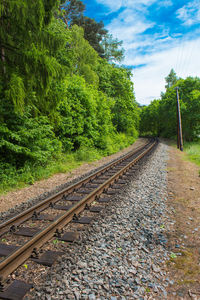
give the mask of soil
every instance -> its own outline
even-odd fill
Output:
[[[200,221],[200,186],[199,167],[187,160],[186,154],[181,152],[174,147],[170,147],[169,153],[168,170],[168,209],[172,212],[170,216],[172,223],[170,232],[168,232],[169,243],[168,245],[172,254],[167,266],[169,278],[173,279],[174,283],[168,289],[169,295],[168,299],[187,299],[200,300]]]

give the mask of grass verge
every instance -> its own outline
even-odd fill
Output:
[[[36,165],[29,163],[25,164],[24,168],[17,169],[13,166],[9,165],[0,167],[0,195],[8,192],[12,190],[23,188],[29,185],[32,185],[36,181],[49,178],[51,176],[58,173],[65,173],[69,172],[85,163],[90,163],[100,159],[105,156],[115,153],[132,144],[135,140],[131,140],[121,143],[119,143],[109,151],[101,151],[95,148],[91,148],[83,147],[79,148],[76,152],[67,154],[68,153],[64,153],[60,154],[59,158],[53,159],[49,161],[47,165]]]
[[[8,192],[12,190],[23,188],[29,185],[32,185],[36,181],[49,178],[52,175],[58,173],[66,173],[80,166],[83,162],[76,160],[73,154],[65,154],[67,155],[62,154],[57,160],[53,160],[49,161],[48,165],[44,166],[40,165],[35,165],[27,164],[22,168],[17,170],[15,167],[10,166],[3,170],[4,174],[1,174],[0,189],[0,195]]]
[[[184,146],[184,150],[186,153],[189,160],[193,162],[199,166],[200,166],[200,138],[199,140],[195,142],[185,143]]]

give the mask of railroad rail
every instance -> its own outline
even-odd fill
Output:
[[[105,203],[109,201],[109,196],[115,193],[124,184],[123,175],[132,174],[135,164],[152,151],[157,144],[157,140],[151,140],[143,146],[139,147],[117,160],[111,163],[89,176],[70,186],[56,194],[44,200],[23,212],[8,220],[0,225],[0,237],[9,232],[20,235],[20,230],[25,228],[25,232],[22,230],[21,235],[31,237],[22,246],[8,245],[0,244],[0,256],[4,257],[0,262],[0,283],[1,289],[0,298],[4,299],[22,299],[27,290],[31,287],[23,283],[13,283],[4,292],[4,284],[9,275],[13,273],[18,267],[31,257],[37,261],[39,258],[39,249],[55,235],[62,239],[63,230],[69,223],[73,222],[89,224],[89,218],[80,218],[80,214],[85,210],[93,212],[100,212],[100,207],[91,206],[93,202]],[[32,219],[49,221],[49,223],[45,228],[41,228],[38,232],[31,234],[31,229],[22,227],[24,223]],[[52,216],[40,214],[47,209],[54,209],[66,211],[53,219]],[[73,234],[69,232],[64,235],[63,241],[73,241]],[[62,206],[56,205],[59,201],[72,204]],[[17,294],[16,298],[11,296],[12,291]]]

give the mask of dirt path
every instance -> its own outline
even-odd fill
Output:
[[[168,191],[169,195],[168,204],[170,210],[173,210],[171,217],[172,221],[171,232],[168,233],[169,237],[169,246],[172,253],[172,257],[168,265],[169,277],[173,278],[174,284],[168,288],[170,295],[168,299],[189,299],[200,300],[200,218],[200,186],[199,167],[192,163],[185,160],[186,156],[185,154],[170,146],[168,168]],[[173,254],[174,253],[176,257]]]
[[[146,140],[140,137],[134,144],[112,155],[105,157],[97,161],[90,163],[85,163],[78,168],[71,171],[67,173],[62,173],[56,174],[47,179],[36,182],[33,185],[20,189],[9,192],[5,195],[0,195],[0,212],[4,212],[17,205],[30,199],[38,196],[44,193],[52,190],[58,186],[68,182],[84,174],[104,165],[105,164],[130,151],[144,144]]]

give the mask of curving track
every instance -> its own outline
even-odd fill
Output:
[[[73,241],[77,236],[72,232],[66,232],[62,235],[65,228],[69,223],[74,222],[81,224],[90,224],[91,217],[79,217],[83,211],[96,212],[100,212],[102,207],[93,205],[98,202],[99,204],[106,203],[110,200],[109,196],[119,191],[125,182],[123,176],[133,174],[135,164],[151,152],[157,144],[157,141],[152,140],[140,147],[108,165],[95,173],[68,187],[64,190],[52,196],[23,212],[8,220],[4,223],[0,225],[0,236],[4,237],[9,231],[12,236],[25,236],[29,238],[21,245],[14,245],[10,240],[11,244],[0,243],[0,255],[3,259],[0,262],[0,282],[2,289],[2,293],[0,293],[0,298],[5,299],[22,299],[24,295],[30,286],[22,282],[13,282],[9,288],[4,292],[4,285],[9,275],[13,272],[30,257],[39,261],[39,249],[49,240],[55,235],[65,241]],[[44,225],[44,220],[48,225],[35,231],[29,227],[25,227],[26,223],[33,219],[39,221]],[[52,260],[52,253],[46,253],[46,262]],[[64,213],[54,215],[55,211]],[[46,210],[49,214],[43,214]]]

